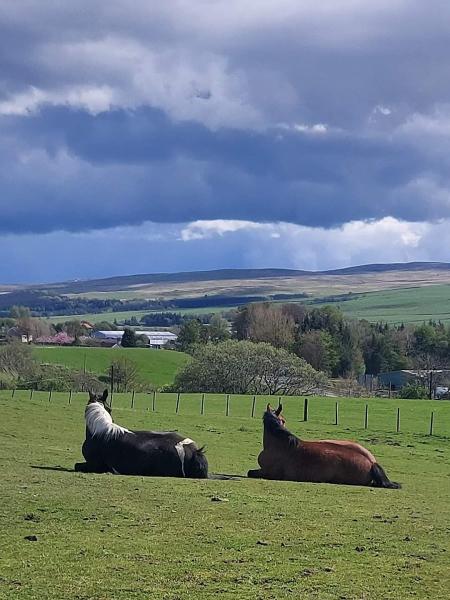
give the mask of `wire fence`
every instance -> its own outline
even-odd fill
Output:
[[[307,397],[250,396],[244,395],[164,393],[158,392],[147,393],[131,391],[127,393],[113,393],[109,399],[114,410],[134,410],[160,413],[166,415],[177,415],[207,417],[245,418],[260,419],[268,403],[275,406],[281,401],[283,405],[283,412],[289,425],[298,422],[308,423],[309,426],[334,426],[351,430],[382,431],[392,433],[412,433],[450,437],[450,402],[446,401],[353,398]],[[43,392],[31,390],[0,391],[0,399],[7,399],[15,401],[34,401],[48,404],[85,406],[87,399],[87,392]]]

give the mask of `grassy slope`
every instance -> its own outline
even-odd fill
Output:
[[[88,313],[80,315],[65,315],[54,317],[49,317],[48,321],[52,323],[64,322],[72,319],[85,320],[94,323],[103,321],[114,322],[115,318],[119,322],[126,319],[130,319],[134,316],[139,320],[140,318],[153,312],[168,312],[182,314],[190,314],[194,315],[201,314],[220,313],[235,307],[208,307],[206,308],[172,309],[163,311],[140,310],[134,311],[111,312],[95,313]]]
[[[357,298],[343,302],[334,304],[349,316],[360,319],[366,319],[370,321],[383,321],[393,323],[407,322],[418,323],[431,319],[440,320],[444,322],[450,322],[450,284],[411,288],[363,293]]]
[[[112,361],[118,357],[125,357],[136,362],[141,378],[158,386],[171,383],[177,370],[185,364],[188,358],[184,353],[166,350],[161,350],[130,348],[126,349],[116,348],[53,347],[37,347],[32,350],[36,358],[42,362],[61,364],[82,371],[86,357],[86,369],[97,374],[105,374]]]
[[[79,457],[84,433],[83,413],[84,395],[78,395],[70,407],[65,396],[56,394],[50,405],[43,394],[30,402],[0,391],[0,434],[2,438],[0,504],[0,598],[7,600],[15,598],[61,600],[197,599],[224,598],[279,600],[285,598],[352,599],[447,598],[450,581],[449,506],[448,499],[450,464],[448,449],[450,430],[450,403],[401,402],[404,434],[393,434],[395,404],[378,400],[370,403],[370,431],[359,430],[365,405],[360,401],[341,401],[342,426],[332,426],[334,400],[311,399],[311,422],[299,424],[300,401],[287,399],[286,414],[290,428],[306,437],[357,437],[373,450],[392,478],[403,481],[403,491],[389,491],[366,488],[247,480],[223,481],[198,481],[78,474],[68,471]],[[206,398],[206,416],[198,417],[199,397],[182,399],[180,415],[173,415],[173,398],[158,398],[157,413],[119,408],[129,402],[129,396],[115,398],[115,419],[132,428],[179,429],[207,446],[212,471],[242,474],[255,465],[261,442],[261,421],[241,416],[223,417],[224,398]],[[248,414],[251,400],[232,398],[231,415]],[[424,436],[430,409],[436,408],[437,437]],[[29,534],[39,537],[35,543],[23,539]],[[229,502],[211,502],[215,495]],[[258,399],[258,413],[265,401]]]

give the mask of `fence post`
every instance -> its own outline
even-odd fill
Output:
[[[156,398],[156,390],[153,391],[152,402],[152,412],[156,411],[155,410]]]
[[[256,397],[254,394],[252,404],[251,417],[254,418],[255,411]]]
[[[206,394],[202,393],[201,402],[201,415],[204,415],[205,403],[205,395]]]
[[[71,404],[72,394],[72,390],[70,390],[69,393],[68,403],[69,405]]]
[[[110,384],[111,391],[110,398],[110,406],[111,408],[113,403],[114,387],[114,365],[111,365]]]
[[[230,396],[231,395],[227,394],[226,401],[226,416],[229,416],[229,406]]]
[[[397,415],[396,430],[397,434],[400,430],[400,409],[398,406],[397,411]]]
[[[177,415],[179,411],[180,397],[180,392],[177,393],[176,410]]]
[[[306,422],[308,421],[308,398],[305,398],[304,401],[304,402],[303,421]]]
[[[15,393],[15,389],[12,390],[12,394],[11,398],[14,398]]]
[[[335,403],[335,425],[337,426],[339,423],[339,405],[337,401]]]
[[[132,393],[131,402],[131,408],[134,408],[134,406],[135,392],[133,389]]]
[[[432,436],[433,434],[434,416],[434,411],[432,411],[430,417],[430,426],[429,435]]]
[[[48,401],[51,402],[52,396],[52,390],[50,390],[49,393]]]
[[[365,407],[365,413],[364,428],[367,429],[368,427],[368,404],[366,404]]]
[[[33,391],[35,390],[31,389],[30,394],[30,400],[32,400],[33,396]]]

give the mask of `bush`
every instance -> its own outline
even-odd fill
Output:
[[[406,399],[428,399],[428,391],[425,386],[419,383],[409,383],[402,387],[399,392],[399,397]]]
[[[247,341],[227,341],[217,344],[209,344],[197,347],[193,352],[193,359],[176,376],[173,390],[181,392],[228,393],[239,394],[263,394],[296,395],[310,393],[323,386],[327,380],[324,374],[315,370],[302,359],[282,349],[277,349],[267,343],[255,343]]]
[[[17,377],[9,373],[4,372],[0,372],[0,390],[4,390],[15,389],[17,386]]]

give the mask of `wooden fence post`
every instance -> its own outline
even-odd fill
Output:
[[[205,407],[205,395],[206,394],[202,393],[201,402],[201,415],[204,415]]]
[[[365,413],[364,428],[367,429],[368,427],[368,404],[366,404],[365,407]]]
[[[156,400],[156,390],[153,391],[152,402],[152,412],[156,411],[155,410]]]
[[[69,405],[71,404],[72,394],[72,390],[69,391],[68,403]]]
[[[254,418],[255,411],[256,397],[254,394],[252,404],[251,417]]]
[[[31,388],[30,395],[30,400],[32,400],[33,396],[33,394],[34,390],[32,389]]]
[[[396,430],[397,434],[400,430],[400,409],[398,406],[397,411],[397,415]]]
[[[433,434],[434,416],[434,411],[432,411],[430,417],[430,426],[429,435],[432,436]]]
[[[51,402],[52,396],[52,390],[50,390],[49,393],[48,401]]]
[[[337,426],[339,423],[339,405],[337,401],[335,403],[335,425]]]
[[[135,393],[134,389],[132,392],[131,402],[131,406],[132,410],[134,407]]]
[[[303,419],[304,422],[307,422],[308,420],[308,398],[305,398],[304,401]]]
[[[15,393],[15,389],[12,390],[12,394],[11,398],[14,398]]]
[[[226,401],[226,416],[229,416],[229,410],[230,396],[231,395],[227,394]]]
[[[111,365],[110,382],[110,387],[111,391],[110,396],[110,406],[111,408],[113,404],[114,388],[114,365]]]
[[[179,410],[180,398],[180,392],[177,393],[176,408],[176,412],[178,415]]]

